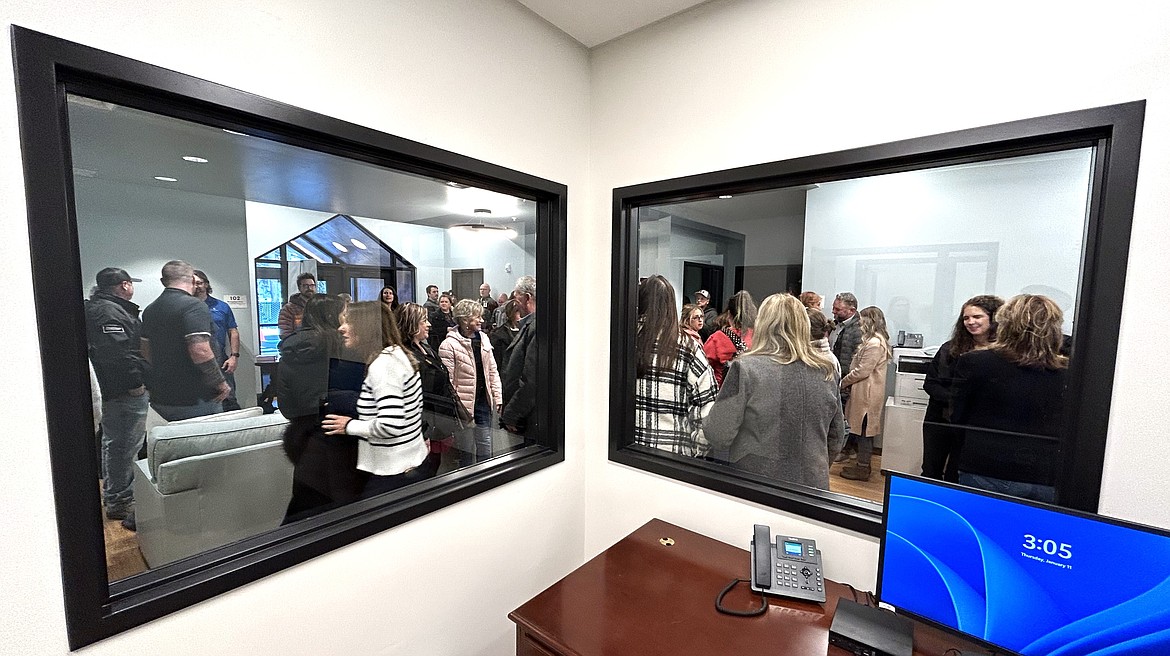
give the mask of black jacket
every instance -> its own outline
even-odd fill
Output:
[[[99,290],[85,304],[89,356],[93,364],[103,396],[107,398],[115,398],[126,395],[128,391],[142,386],[147,365],[140,351],[141,322],[139,318],[139,307],[130,301]]]
[[[536,315],[529,315],[527,321],[523,322],[520,331],[509,346],[506,366],[501,376],[502,380],[504,407],[501,416],[502,423],[521,427],[524,431],[531,428],[536,398],[536,366],[537,358],[536,335]]]

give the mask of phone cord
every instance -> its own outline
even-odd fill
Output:
[[[766,612],[768,608],[768,602],[766,598],[761,595],[761,599],[762,605],[757,609],[743,611],[725,608],[722,604],[723,599],[737,584],[749,582],[750,580],[735,578],[720,592],[715,601],[715,606],[718,612],[734,616],[747,617],[757,616]]]

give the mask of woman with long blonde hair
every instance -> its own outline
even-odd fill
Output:
[[[707,438],[716,449],[730,448],[730,464],[744,471],[778,480],[824,489],[829,488],[829,466],[843,443],[844,423],[836,386],[836,371],[831,357],[812,346],[809,320],[804,304],[789,294],[775,294],[766,298],[758,309],[752,348],[729,364],[721,389],[705,425]]]
[[[959,459],[959,483],[1046,502],[1054,502],[1057,455],[1063,410],[1063,393],[1067,380],[1068,358],[1061,353],[1064,340],[1062,310],[1050,299],[1042,295],[1021,294],[1007,301],[996,313],[996,341],[987,348],[962,354],[956,362],[951,423],[965,431],[963,450]]]
[[[839,475],[845,479],[869,481],[871,474],[871,461],[875,436],[881,433],[882,412],[884,407],[887,370],[892,356],[884,313],[875,306],[869,306],[859,311],[859,325],[862,335],[862,342],[853,358],[849,372],[841,378],[840,389],[850,388],[850,393],[844,410],[850,427],[849,440],[857,442],[857,463],[844,466]]]

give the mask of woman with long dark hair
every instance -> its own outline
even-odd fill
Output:
[[[393,286],[387,285],[380,290],[379,298],[382,303],[386,304],[389,309],[396,312],[400,306],[396,290]]]
[[[884,315],[878,307],[870,306],[859,311],[862,342],[853,358],[849,372],[841,378],[840,389],[851,388],[845,408],[845,413],[850,429],[849,441],[857,443],[857,463],[844,466],[840,473],[841,478],[868,481],[871,476],[871,461],[875,436],[881,433],[882,412],[884,407],[887,370],[892,354]]]
[[[294,464],[292,496],[286,514],[285,523],[310,516],[358,498],[364,486],[365,476],[357,470],[357,440],[326,436],[320,425],[321,415],[328,413],[357,417],[357,402],[365,372],[365,364],[348,356],[338,332],[341,314],[345,306],[342,300],[334,296],[317,294],[307,301],[300,329],[282,340],[280,346],[281,360],[275,386],[280,412],[290,420],[284,434],[284,450]]]
[[[772,294],[760,305],[753,347],[729,365],[722,388],[705,424],[706,434],[712,446],[718,449],[730,447],[730,461],[736,468],[773,479],[823,489],[829,489],[829,467],[844,441],[844,422],[836,386],[837,372],[832,355],[814,346],[810,337],[810,322],[805,306],[796,298],[787,294]]]
[[[963,432],[950,425],[951,404],[953,381],[953,367],[960,356],[973,350],[985,348],[995,341],[997,329],[996,313],[1004,303],[1002,298],[992,295],[978,295],[966,301],[954,326],[950,339],[939,348],[928,367],[923,387],[930,398],[922,425],[923,441],[922,476],[958,483],[958,464],[962,446]]]
[[[370,474],[362,493],[367,496],[393,490],[426,477],[420,467],[430,453],[422,434],[422,398],[421,379],[416,366],[405,350],[395,322],[382,302],[352,302],[342,316],[339,331],[347,348],[355,352],[368,367],[357,404],[357,418],[330,413],[325,416],[321,426],[327,435],[352,435],[358,438],[357,469]]]
[[[490,335],[498,370],[502,372],[507,361],[509,346],[519,332],[519,324],[521,309],[518,303],[514,299],[505,301],[496,312],[497,318],[497,325]]]
[[[742,290],[735,293],[728,302],[725,311],[715,319],[715,330],[707,339],[703,349],[714,373],[716,384],[721,385],[726,366],[732,359],[745,352],[751,347],[753,330],[757,313],[757,307],[749,292]]]
[[[655,275],[643,280],[638,289],[638,321],[635,341],[636,381],[634,442],[678,454],[692,456],[706,456],[711,450],[703,433],[704,419],[709,412],[717,393],[711,369],[697,343],[680,329],[678,309],[674,288],[663,276]]]
[[[1045,502],[1055,501],[1055,479],[1064,402],[1063,393],[1067,380],[1068,358],[1061,353],[1064,345],[1062,310],[1050,299],[1042,295],[1022,294],[1007,301],[996,313],[997,327],[996,340],[987,349],[970,351],[959,357],[955,366],[954,394],[951,422],[965,431],[963,449],[959,461],[959,483]]]
[[[454,444],[454,433],[462,427],[458,421],[455,406],[456,400],[451,387],[447,369],[438,353],[431,348],[428,342],[430,324],[426,308],[414,303],[406,303],[401,305],[395,315],[399,331],[405,342],[405,347],[418,365],[422,388],[423,402],[424,435],[430,443],[430,455],[424,465],[437,473],[443,453],[449,452]]]

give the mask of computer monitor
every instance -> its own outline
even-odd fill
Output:
[[[1023,656],[1170,655],[1170,531],[1159,529],[889,471],[887,477],[877,596],[901,613],[957,633],[1004,652]]]

